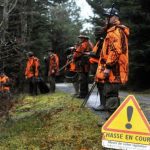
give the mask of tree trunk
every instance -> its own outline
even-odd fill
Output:
[[[3,18],[1,23],[1,27],[2,33],[1,42],[3,42],[3,44],[6,40],[8,32],[8,25],[9,19],[9,15],[15,7],[18,1],[19,0],[16,0],[11,3],[10,4],[10,8],[9,6],[9,2],[11,1],[7,0],[4,0],[3,3],[4,3],[3,8]]]
[[[3,18],[2,27],[2,40],[1,38],[2,42],[4,42],[6,41],[6,37],[8,26],[8,0],[4,0],[3,14]]]
[[[26,4],[27,0],[22,0],[21,5],[21,14],[20,12],[21,16],[21,45],[25,48],[26,47],[27,39],[27,17],[26,6],[27,8]]]

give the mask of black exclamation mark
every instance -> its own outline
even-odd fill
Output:
[[[132,117],[133,111],[133,107],[132,106],[128,106],[127,109],[127,115],[128,123],[125,125],[127,129],[131,129],[132,128],[132,124],[130,122]]]

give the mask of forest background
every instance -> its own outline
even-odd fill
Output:
[[[16,43],[18,50],[22,53],[30,51],[33,51],[36,55],[41,61],[43,64],[43,57],[48,53],[46,52],[49,48],[53,48],[60,58],[60,67],[64,65],[66,60],[65,50],[69,47],[72,46],[78,42],[78,36],[81,32],[85,33],[90,36],[91,41],[95,43],[94,34],[94,27],[98,25],[102,25],[103,19],[103,8],[111,7],[113,1],[107,0],[86,0],[92,8],[94,14],[91,18],[87,20],[83,20],[80,16],[80,8],[76,4],[76,0],[0,0],[0,38],[1,42],[0,51],[0,67],[6,70],[7,74],[11,74],[11,69],[7,69],[10,65],[6,58],[3,59],[4,55],[3,47],[10,43]],[[150,4],[150,0],[125,0],[115,0],[115,6],[120,12],[120,16],[122,23],[130,28],[129,47],[130,64],[130,68],[129,81],[127,85],[128,89],[137,90],[144,90],[150,88],[150,82],[149,78],[150,70],[150,16],[150,10],[149,8]],[[85,22],[89,22],[93,24],[93,29],[83,29],[83,25]],[[4,54],[8,55],[8,51]]]

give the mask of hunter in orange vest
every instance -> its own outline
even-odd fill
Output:
[[[55,79],[57,74],[58,76],[59,64],[59,58],[57,54],[53,52],[55,51],[51,48],[50,48],[48,52],[49,52],[48,55],[47,59],[47,63],[48,69],[47,67],[48,75],[48,80],[50,84],[50,92],[55,92],[56,85],[55,84]]]
[[[100,26],[96,26],[94,31],[95,39],[96,39],[96,43],[92,51],[87,53],[86,54],[90,56],[89,63],[90,61],[90,74],[92,78],[90,79],[94,80],[94,79],[98,65],[99,60],[100,56],[100,54],[102,47],[104,39],[105,33],[105,28]],[[97,86],[100,97],[100,103],[101,105],[99,106],[103,105],[104,101],[103,94],[102,95],[103,91],[102,93],[103,89],[103,85],[105,84],[98,82],[97,81]],[[98,108],[93,108],[96,109]]]
[[[69,47],[65,53],[66,53],[67,57],[67,63],[66,64],[70,62],[73,58],[73,54],[76,49],[74,48],[76,47]],[[66,68],[66,70],[69,70],[71,72],[77,72],[76,69],[76,65],[74,61],[72,61]]]
[[[65,78],[67,82],[69,82],[73,83],[74,88],[75,92],[73,95],[73,96],[77,96],[79,93],[79,88],[78,75],[75,62],[71,59],[73,59],[73,54],[76,49],[75,45],[74,47],[70,47],[66,50],[65,54],[67,55],[67,62],[66,64],[70,63],[69,64],[69,66],[68,64],[65,70]],[[70,62],[71,60],[71,64]]]
[[[50,76],[54,76],[58,73],[59,67],[59,59],[58,55],[54,53],[51,51],[49,54],[49,70],[48,75]]]
[[[104,37],[104,27],[98,26],[96,26],[95,29],[94,33],[96,41],[96,43],[92,51],[88,53],[85,53],[90,56],[89,61],[91,65],[90,66],[90,72],[94,77],[97,69],[97,68],[100,56],[100,53],[102,48]]]
[[[90,68],[90,64],[88,58],[84,53],[87,52],[91,51],[93,49],[93,45],[90,41],[88,36],[84,35],[79,35],[78,37],[81,41],[79,45],[77,46],[76,50],[73,55],[73,59],[76,64],[78,74],[79,74],[80,91],[80,94],[76,97],[79,98],[85,98],[88,93],[88,73]]]
[[[34,56],[33,52],[29,52],[28,55],[28,59],[25,71],[25,75],[27,79],[34,77],[36,77],[36,79],[39,75],[39,71],[40,63],[38,58]]]
[[[25,76],[27,80],[28,78],[29,84],[29,93],[32,95],[37,95],[37,85],[38,87],[37,83],[37,80],[39,76],[40,62],[38,58],[34,56],[34,53],[32,52],[28,52],[28,59],[25,71]]]
[[[85,52],[89,52],[92,51],[93,47],[94,47],[92,42],[90,41],[88,36],[84,35],[79,35],[78,37],[81,41],[77,47],[75,52],[74,53],[73,58],[77,65],[77,70],[78,68],[79,72],[88,72],[89,70],[89,65],[87,57],[85,56],[84,55]]]
[[[97,82],[104,83],[103,92],[103,96],[105,100],[104,109],[111,113],[112,113],[116,110],[120,103],[119,94],[119,88],[120,84],[125,84],[128,80],[128,43],[129,29],[125,26],[120,23],[119,17],[118,10],[114,8],[108,8],[110,9],[106,9],[105,13],[106,17],[106,23],[108,27],[107,30],[107,34],[104,40],[104,41],[101,52],[95,79]]]
[[[0,74],[0,92],[10,92],[10,81],[8,76],[6,76],[2,71]]]
[[[96,80],[100,82],[105,82],[106,80],[110,83],[126,83],[128,80],[128,40],[129,30],[126,26],[122,25],[121,25],[120,21],[116,18],[113,18],[113,26],[108,29],[107,31],[107,35],[104,41],[102,49],[100,56],[100,58],[96,75]]]

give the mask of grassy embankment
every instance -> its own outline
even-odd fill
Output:
[[[10,113],[10,119],[4,122],[4,120],[0,119],[0,149],[5,150],[28,150],[45,150],[49,149],[54,150],[82,150],[80,149],[89,150],[102,150],[101,143],[101,139],[100,128],[97,127],[97,122],[100,118],[94,114],[88,108],[80,109],[81,101],[76,99],[71,100],[71,96],[63,93],[56,93],[56,94],[37,96],[38,97],[25,96],[24,98],[20,98],[16,104],[15,104]]]

